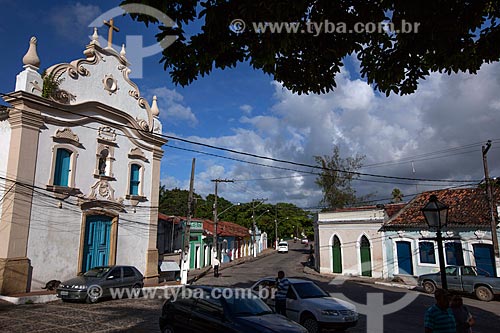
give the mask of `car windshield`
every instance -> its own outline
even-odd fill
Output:
[[[101,277],[105,275],[110,269],[110,267],[97,267],[90,270],[83,274],[83,276],[88,277]]]
[[[315,284],[311,282],[302,282],[300,283],[294,283],[293,286],[295,289],[300,298],[304,299],[309,298],[317,298],[326,297],[330,296]]]
[[[239,295],[233,295],[233,297],[224,298],[227,304],[230,311],[233,315],[237,317],[250,316],[258,316],[273,313],[271,309],[256,295],[248,295],[248,294],[243,297],[235,297]]]

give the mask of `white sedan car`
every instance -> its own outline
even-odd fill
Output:
[[[286,241],[281,241],[282,242],[279,242],[277,251],[279,252],[277,253],[288,253],[289,249],[288,244]]]
[[[293,278],[289,278],[290,285],[287,296],[286,307],[287,317],[305,327],[311,333],[316,333],[323,329],[337,329],[344,330],[350,327],[356,326],[359,318],[355,305],[345,301],[332,297],[313,282],[308,280]],[[274,288],[276,280],[272,277],[268,277],[260,280],[252,286],[252,290],[256,293],[264,297],[269,296],[265,301],[270,307],[274,309]]]

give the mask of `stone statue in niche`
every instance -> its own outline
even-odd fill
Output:
[[[109,154],[109,152],[107,149],[103,149],[100,153],[99,160],[98,168],[100,177],[101,176],[106,176],[107,162],[107,158]]]

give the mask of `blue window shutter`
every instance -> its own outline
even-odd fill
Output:
[[[61,186],[68,186],[70,169],[71,152],[65,149],[57,149],[56,158],[56,163],[54,173],[54,185]]]
[[[131,166],[130,181],[130,195],[139,195],[140,172],[140,166],[136,164],[132,164]]]

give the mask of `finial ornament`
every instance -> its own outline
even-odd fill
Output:
[[[108,43],[107,47],[110,48],[112,47],[112,44],[113,30],[117,32],[119,32],[119,28],[114,25],[114,20],[113,18],[109,20],[109,22],[104,20],[104,24],[108,26],[109,27],[108,36]]]
[[[120,52],[120,55],[125,58],[126,55],[125,44],[122,44],[122,48]]]
[[[92,36],[91,39],[91,43],[89,44],[100,46],[100,44],[98,40],[99,38],[98,31],[97,27],[94,27],[94,31]]]
[[[36,50],[37,45],[37,41],[36,37],[31,37],[30,42],[29,48],[27,52],[24,56],[22,60],[25,67],[30,66],[35,67],[38,69],[40,65],[40,60],[37,54],[37,48]]]
[[[160,111],[157,104],[157,95],[153,96],[153,100],[151,108],[151,113],[152,111],[153,116],[157,117],[159,115]]]

